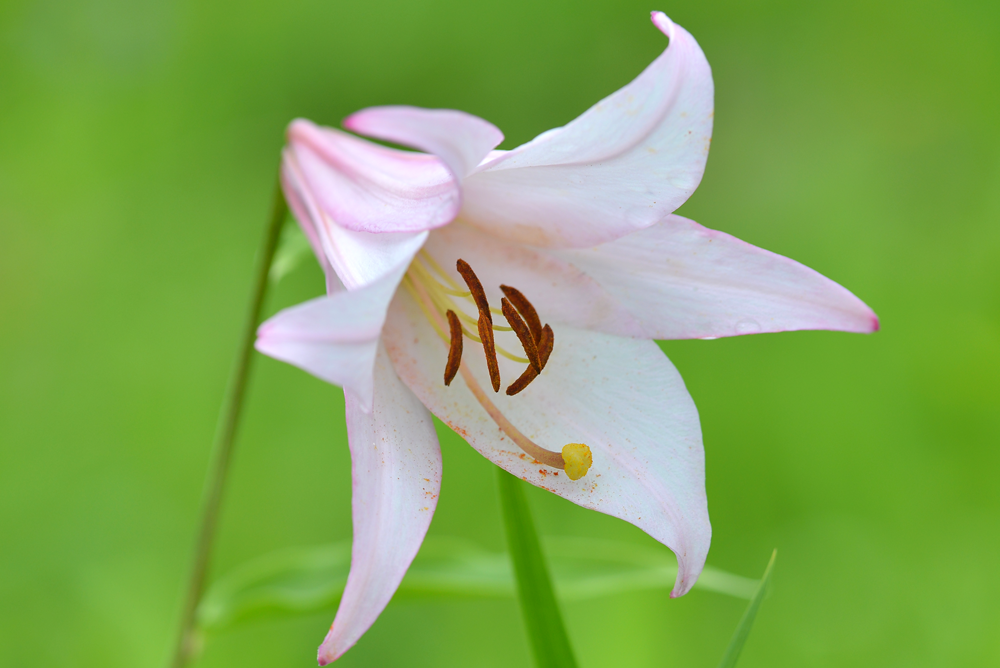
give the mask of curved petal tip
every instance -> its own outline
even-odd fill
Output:
[[[445,109],[430,109],[408,106],[383,106],[363,109],[347,117],[343,122],[344,127],[355,133],[416,148],[436,156],[446,164],[456,178],[460,180],[472,172],[491,151],[504,140],[504,135],[496,126],[476,116],[461,111]]]
[[[673,39],[674,26],[673,22],[662,11],[651,11],[651,20],[655,26],[669,38]]]
[[[318,228],[325,227],[327,220],[334,221],[336,226],[357,232],[379,233],[424,231],[448,224],[457,214],[461,205],[460,186],[444,162],[434,156],[381,146],[333,128],[322,127],[303,119],[296,119],[287,128],[288,145],[284,153],[284,168],[299,181],[298,189],[312,200],[320,219],[312,222]]]

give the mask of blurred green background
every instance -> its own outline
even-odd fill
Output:
[[[248,296],[254,253],[266,218],[285,124],[296,115],[334,125],[355,109],[388,102],[465,109],[499,125],[510,148],[568,120],[630,80],[666,46],[647,14],[660,8],[697,37],[713,67],[717,92],[714,142],[703,185],[680,213],[798,260],[852,289],[881,315],[883,331],[871,336],[810,332],[664,344],[702,412],[714,540],[708,563],[742,575],[759,577],[773,547],[780,549],[775,588],[764,604],[740,666],[986,666],[1000,661],[1000,3],[727,1],[470,3],[448,0],[243,2],[131,0],[4,1],[0,13],[0,666],[156,667],[173,637],[214,426]],[[222,521],[214,574],[283,546],[327,543],[350,538],[350,477],[341,392],[294,368],[259,356]],[[569,630],[582,666],[715,666],[746,602],[700,590],[673,602],[659,590],[605,597],[565,607]],[[394,602],[339,666],[514,666],[530,662],[516,601]],[[491,466],[454,436],[443,437],[446,478],[431,535],[465,537],[495,551],[504,548]],[[312,666],[333,609],[307,616],[253,621],[211,639],[199,666]],[[544,534],[608,537],[649,547],[653,541],[631,526],[534,490],[529,496]],[[321,272],[310,262],[283,281],[268,302],[269,313],[322,292]]]

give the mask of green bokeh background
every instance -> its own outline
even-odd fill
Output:
[[[847,286],[879,312],[883,330],[872,336],[809,332],[663,344],[701,409],[714,540],[708,563],[746,576],[759,576],[773,547],[780,549],[776,580],[741,660],[741,666],[983,666],[1000,664],[1000,8],[997,2],[759,2],[678,0],[658,7],[642,2],[283,1],[38,0],[0,3],[0,666],[159,667],[172,639],[214,427],[248,294],[255,249],[267,213],[285,124],[297,115],[334,125],[355,109],[387,102],[457,108],[482,116],[504,129],[507,149],[570,119],[635,76],[665,46],[647,11],[660,8],[697,37],[714,69],[717,123],[705,181],[681,213],[766,248],[793,257]],[[350,538],[349,463],[340,390],[259,355],[223,515],[214,574],[282,546],[319,544]],[[613,596],[565,607],[565,617],[582,666],[713,666],[721,656],[745,602],[700,590],[672,602],[662,590]],[[512,601],[393,602],[342,666],[515,666],[531,661],[517,607]],[[453,435],[444,437],[445,481],[431,534],[467,537],[496,551],[504,547],[491,466]],[[333,610],[302,617],[253,621],[210,640],[200,666],[311,666]],[[543,533],[606,537],[648,545],[653,542],[636,528],[533,490],[529,497]],[[286,278],[269,300],[269,313],[321,292],[321,272],[310,263]]]

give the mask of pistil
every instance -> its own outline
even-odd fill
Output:
[[[449,386],[456,374],[460,372],[466,385],[478,402],[497,425],[518,447],[541,464],[564,471],[572,481],[584,477],[592,464],[591,450],[584,444],[572,443],[564,446],[561,453],[545,449],[520,432],[501,412],[478,383],[468,366],[462,360],[462,334],[469,335],[464,330],[455,311],[450,308],[442,309],[441,298],[435,299],[422,279],[431,278],[424,268],[414,262],[416,276],[406,275],[403,284],[412,294],[440,337],[449,343],[449,352],[445,370],[445,384]],[[548,360],[554,339],[552,329],[546,324],[543,328],[534,309],[521,293],[507,286],[501,286],[510,301],[503,299],[503,312],[530,357],[522,362],[530,364],[518,379],[507,388],[507,395],[517,394],[535,378]],[[472,296],[479,311],[478,327],[487,360],[494,392],[499,390],[500,378],[496,358],[497,348],[494,343],[491,311],[480,281],[467,263],[459,259],[457,268],[470,289],[468,295],[462,294],[452,282],[452,288],[446,293],[463,297]],[[428,256],[432,268],[451,282],[437,264]],[[537,343],[532,331],[536,326],[539,331]],[[448,336],[442,316],[442,310],[446,315]],[[435,281],[431,285],[442,290],[446,289]],[[530,344],[532,352],[527,351]]]

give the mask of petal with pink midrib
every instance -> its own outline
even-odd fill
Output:
[[[350,394],[346,394],[346,412],[352,463],[352,506],[353,536],[351,570],[332,626],[318,651],[319,665],[326,665],[343,655],[368,630],[391,599],[422,543],[434,513],[440,489],[442,468],[441,455],[431,415],[397,377],[385,352],[377,355],[374,372],[374,407],[370,413],[361,410]]]

